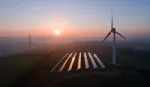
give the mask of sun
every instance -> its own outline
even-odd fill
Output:
[[[59,34],[60,36],[60,30],[56,30],[55,29],[54,34],[58,36]]]

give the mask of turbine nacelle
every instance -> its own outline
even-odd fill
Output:
[[[120,36],[121,37],[126,40],[126,39],[123,35],[116,31],[116,28],[112,28],[111,30],[107,35],[102,42],[103,42],[112,34],[110,33],[114,33]]]
[[[126,40],[126,38],[118,32],[117,33],[116,28],[113,27],[113,14],[110,16],[112,17],[111,20],[111,30],[107,35],[102,42],[104,42],[108,37],[109,35],[110,37],[111,33],[117,34],[118,35]]]
[[[115,33],[116,32],[116,28],[112,28],[111,31],[111,32]]]

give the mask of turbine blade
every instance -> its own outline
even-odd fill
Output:
[[[126,38],[124,36],[117,32],[114,32],[117,34],[126,40]]]
[[[113,29],[113,12],[111,12],[111,29]]]
[[[104,42],[108,37],[111,33],[111,30],[107,35],[102,42]]]

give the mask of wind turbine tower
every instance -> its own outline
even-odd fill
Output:
[[[108,37],[109,36],[110,36],[112,32],[113,36],[113,53],[112,56],[113,54],[112,61],[112,65],[115,65],[116,67],[116,33],[118,35],[126,40],[126,38],[118,32],[117,31],[115,27],[114,29],[113,22],[113,12],[111,15],[111,29],[109,33],[107,35],[102,42],[103,43]]]
[[[32,45],[31,36],[29,32],[29,49],[31,49]]]

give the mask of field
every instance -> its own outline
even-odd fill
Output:
[[[74,42],[57,44],[49,46],[48,45],[44,47],[39,49],[35,49],[28,51],[24,52],[24,53],[7,56],[0,59],[0,72],[1,70],[0,77],[0,87],[41,87],[60,86],[72,86],[71,84],[75,84],[75,86],[83,86],[81,85],[77,85],[77,83],[79,84],[84,83],[83,87],[84,86],[90,86],[87,84],[89,81],[92,82],[88,84],[96,84],[95,85],[99,83],[98,81],[100,81],[99,76],[108,76],[119,77],[123,75],[124,74],[137,73],[141,72],[146,74],[150,72],[150,58],[149,51],[136,51],[129,47],[127,48],[122,48],[118,47],[117,50],[117,63],[121,66],[116,68],[110,66],[112,55],[112,47],[110,43],[104,44],[100,44],[102,43],[94,41],[92,42]],[[81,69],[79,70],[76,69],[78,62],[77,64],[76,56],[74,64],[71,71],[69,71],[65,68],[64,68],[62,72],[59,72],[59,69],[64,62],[65,62],[66,58],[62,61],[60,65],[52,72],[52,70],[57,63],[62,59],[66,53],[73,53],[73,56],[76,52],[78,57],[80,52],[82,57],[81,61]],[[105,66],[105,69],[102,69],[99,65],[97,69],[92,67],[92,62],[89,62],[90,66],[89,65],[89,69],[86,69],[84,64],[82,61],[84,61],[84,57],[83,53],[87,53],[87,56],[89,51],[92,54],[96,54],[100,59]],[[70,57],[65,67],[70,67],[69,66],[70,62],[72,61]],[[91,79],[95,79],[95,81],[91,81],[89,80]],[[105,80],[106,80],[106,77],[101,77]],[[66,85],[67,81],[69,84],[67,85]],[[98,65],[98,62],[95,63]],[[144,79],[144,81],[148,81],[146,80]],[[90,60],[90,58],[87,59]],[[73,79],[70,78],[75,78]]]

